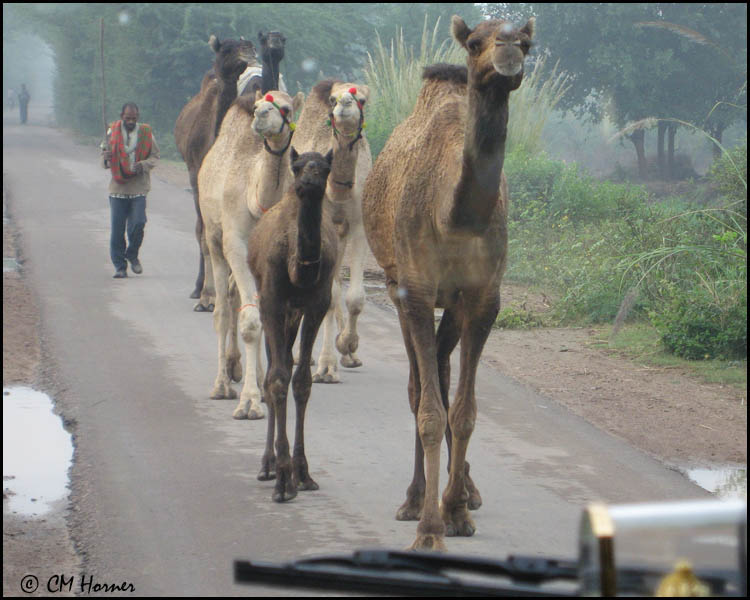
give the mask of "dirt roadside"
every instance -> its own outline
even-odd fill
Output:
[[[674,468],[747,464],[747,425],[746,392],[733,387],[703,384],[674,369],[654,369],[605,353],[592,345],[597,333],[595,329],[538,329],[525,331],[493,331],[483,353],[483,362],[565,407],[610,434],[621,438]],[[8,218],[3,225],[4,257],[16,257],[22,268],[3,273],[3,386],[18,384],[45,389],[45,377],[40,368],[44,349],[35,297],[24,281],[22,232],[13,231],[11,193]],[[67,531],[63,512],[41,519],[28,519],[7,513],[4,500],[3,539],[3,595],[43,595],[21,593],[20,580],[33,566],[52,565],[56,573],[77,574],[78,563]],[[385,292],[377,288],[382,279],[381,272],[370,255],[366,266],[371,302],[390,305]],[[530,297],[525,290],[504,283],[501,293],[504,306],[543,302],[543,298]],[[153,175],[184,188],[189,186],[185,170],[163,162]]]

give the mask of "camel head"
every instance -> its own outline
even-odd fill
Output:
[[[349,141],[360,134],[364,124],[364,107],[369,98],[369,88],[365,85],[359,84],[335,82],[331,88],[328,101],[331,107],[330,121],[339,142]]]
[[[275,31],[270,31],[266,34],[259,30],[258,37],[260,47],[260,51],[262,59],[277,64],[283,59],[285,51],[285,46],[286,38],[281,32]]]
[[[322,200],[326,188],[328,176],[330,172],[334,154],[332,149],[324,156],[316,152],[307,152],[300,155],[292,145],[290,154],[291,162],[291,167],[294,177],[294,188],[297,195],[300,199],[313,199]]]
[[[215,53],[215,58],[214,69],[221,79],[226,80],[236,80],[249,65],[257,64],[257,60],[255,47],[251,41],[242,39],[238,40],[226,40],[222,43],[215,35],[211,35],[209,39],[209,45]]]
[[[521,29],[515,29],[510,22],[502,20],[490,20],[480,23],[474,30],[470,29],[460,17],[452,16],[452,34],[455,40],[468,51],[467,61],[470,82],[476,87],[482,87],[486,85],[499,84],[511,90],[517,89],[520,85],[523,77],[524,60],[531,48],[534,31],[535,18],[533,16]]]
[[[304,95],[300,92],[292,99],[287,93],[277,90],[273,90],[264,95],[257,91],[252,128],[257,134],[265,138],[273,138],[285,132],[285,129],[294,130],[294,124],[290,121],[302,105],[304,100]]]

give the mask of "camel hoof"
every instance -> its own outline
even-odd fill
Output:
[[[236,391],[229,386],[223,387],[215,388],[210,395],[210,399],[236,399],[237,395]]]
[[[268,455],[264,455],[262,459],[262,465],[260,470],[256,478],[261,481],[267,481],[276,479],[275,464],[275,456],[268,457]]]
[[[412,505],[408,505],[405,503],[397,512],[396,516],[396,520],[401,521],[417,521],[421,519],[421,508]]]
[[[362,366],[362,361],[350,354],[348,355],[342,355],[340,361],[343,366],[347,368],[356,368]]]
[[[259,408],[251,408],[247,415],[247,419],[252,420],[256,420],[263,419],[265,415],[262,408],[258,407]]]
[[[308,479],[304,481],[300,481],[297,486],[297,489],[301,491],[314,491],[319,490],[319,486],[312,478],[308,478]]]
[[[248,412],[244,409],[240,408],[236,408],[233,412],[232,417],[237,420],[244,420],[249,418],[248,416]]]
[[[274,491],[272,498],[273,502],[281,503],[289,501],[293,499],[297,496],[297,491],[282,490],[284,491]]]
[[[468,506],[469,510],[478,510],[482,505],[482,499],[477,490],[474,490],[476,494],[472,493],[468,501]]]
[[[407,550],[412,551],[419,550],[438,551],[443,552],[447,550],[442,536],[434,534],[418,534],[418,535],[415,541]]]
[[[449,537],[461,536],[466,537],[470,537],[474,535],[476,528],[474,523],[467,510],[463,509],[464,510],[456,510],[445,522],[446,531],[445,535]]]
[[[337,375],[330,373],[326,373],[322,375],[315,373],[312,378],[313,383],[327,383],[325,384],[341,383]]]
[[[196,312],[213,312],[213,305],[209,305],[210,307],[211,308],[207,307],[200,303],[198,303],[194,306],[193,311]]]
[[[259,481],[264,481],[275,480],[276,476],[275,472],[269,470],[264,468],[258,473],[257,478]]]

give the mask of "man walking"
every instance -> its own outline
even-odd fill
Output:
[[[22,84],[22,88],[19,94],[19,98],[20,118],[21,124],[26,124],[28,115],[28,104],[30,100],[30,95],[25,85],[26,84]]]
[[[141,274],[143,269],[137,256],[143,240],[146,221],[146,196],[150,189],[150,172],[157,164],[159,157],[159,150],[149,124],[138,123],[139,111],[135,103],[126,103],[122,108],[121,119],[111,124],[107,133],[108,139],[108,149],[102,151],[103,167],[111,169],[112,177],[109,187],[109,199],[111,210],[111,223],[110,256],[116,271],[113,278],[127,278],[127,259],[134,273]],[[127,249],[125,240],[127,231]]]

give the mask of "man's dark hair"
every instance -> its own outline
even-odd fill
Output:
[[[131,108],[135,109],[136,112],[139,113],[139,109],[137,105],[133,102],[127,102],[122,106],[121,115],[119,116],[122,116],[127,108]]]

